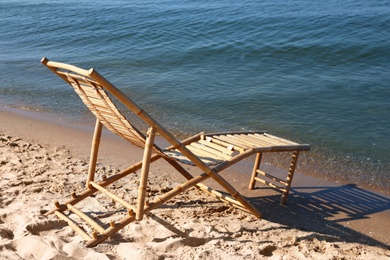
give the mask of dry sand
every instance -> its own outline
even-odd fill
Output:
[[[247,181],[229,172],[227,176],[263,213],[264,219],[258,220],[248,214],[230,207],[193,189],[182,194],[147,216],[141,221],[130,224],[112,238],[94,248],[86,248],[81,237],[74,233],[69,227],[52,215],[46,218],[41,213],[51,209],[55,200],[64,201],[73,190],[81,191],[85,185],[91,129],[79,126],[72,127],[60,122],[53,122],[31,113],[25,114],[2,108],[0,114],[0,259],[7,259],[258,259],[262,258],[279,259],[389,259],[390,196],[366,190],[355,186],[330,183],[297,173],[287,207],[278,205],[279,194],[267,188],[259,188],[252,191],[246,191]],[[122,142],[118,138],[105,134],[100,155],[102,159],[97,171],[98,177],[118,171],[122,167],[135,161],[142,155],[140,150]],[[173,177],[165,164],[156,163],[151,172],[148,193],[151,197],[175,187],[181,179]],[[78,206],[91,211],[92,215],[102,212],[109,212],[99,216],[100,220],[107,223],[107,219],[115,220],[126,213],[100,194],[83,202]],[[111,189],[130,201],[134,201],[137,194],[138,173],[114,185]],[[247,166],[243,165],[235,169],[239,172]],[[282,171],[268,166],[271,171]]]

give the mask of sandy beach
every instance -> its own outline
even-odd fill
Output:
[[[249,214],[227,206],[221,202],[191,189],[170,201],[164,206],[147,215],[142,221],[132,223],[110,239],[93,248],[86,248],[81,237],[53,215],[47,216],[41,215],[54,207],[53,201],[65,201],[73,191],[81,191],[84,187],[93,128],[88,126],[70,124],[62,120],[49,118],[45,114],[1,107],[0,115],[0,259],[244,259],[390,259],[390,195],[369,190],[350,183],[334,183],[299,173],[299,164],[288,202],[284,207],[279,204],[280,194],[272,189],[260,186],[253,190],[247,190],[248,176],[252,161],[242,163],[233,168],[234,172],[226,172],[224,176],[248,198],[263,214],[263,219],[258,220]],[[99,157],[97,176],[108,175],[138,161],[142,155],[141,150],[104,131]],[[155,195],[175,187],[182,180],[176,176],[168,165],[158,161],[151,168],[149,193]],[[112,188],[119,194],[130,199],[136,196],[139,173],[126,178]],[[95,196],[80,205],[93,211],[114,211],[117,205],[106,201],[106,208],[101,205],[102,198]],[[266,164],[267,170],[278,173],[286,170]],[[108,214],[101,219],[113,219],[117,217]]]

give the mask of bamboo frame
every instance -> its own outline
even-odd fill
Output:
[[[121,205],[125,207],[129,210],[136,211],[136,208],[132,205],[130,204],[126,201],[114,194],[109,191],[101,186],[94,182],[90,182],[91,186],[97,190],[98,190],[106,195],[116,202],[120,203]],[[70,205],[69,203],[68,205]]]
[[[92,239],[92,237],[90,236],[83,230],[74,222],[59,211],[55,211],[54,214],[59,218],[62,220],[63,220],[77,233],[85,240],[87,240],[87,241]]]
[[[96,165],[98,154],[102,130],[102,126],[101,122],[97,119],[96,120],[95,129],[92,143],[90,160],[89,165],[88,175],[86,184],[86,188],[89,188],[89,183],[94,180],[95,175]]]
[[[145,200],[146,194],[146,190],[148,178],[150,162],[151,159],[152,149],[154,142],[154,141],[156,130],[155,128],[151,127],[148,132],[144,151],[143,164],[141,173],[141,177],[138,196],[138,201],[136,213],[136,220],[142,220],[144,212]]]
[[[297,163],[299,154],[299,151],[295,151],[292,156],[288,173],[286,184],[285,186],[286,186],[285,190],[282,195],[281,203],[283,206],[286,202],[290,189],[293,178]]]
[[[257,153],[252,173],[248,188],[248,189],[253,190],[257,181],[262,183],[282,192],[282,197],[280,203],[281,205],[285,205],[290,191],[292,182],[296,167],[300,150],[294,150],[291,158],[290,163],[289,169],[285,181],[279,178],[260,170],[260,166],[262,158],[262,152]],[[282,187],[275,184],[273,182],[283,185]],[[262,175],[262,179],[258,177],[259,174]],[[274,182],[267,181],[271,180]]]
[[[257,153],[254,165],[254,168],[252,172],[251,178],[250,180],[248,189],[252,190],[254,188],[256,180],[255,178],[257,177],[258,171],[259,168],[261,163],[262,157],[262,153]]]
[[[157,208],[182,192],[190,188],[195,187],[231,205],[248,212],[261,219],[261,213],[228,182],[219,173],[223,170],[254,154],[257,154],[249,188],[253,188],[256,181],[261,181],[257,176],[260,172],[266,177],[271,177],[260,171],[261,154],[265,152],[295,151],[291,161],[287,179],[283,193],[282,201],[287,199],[296,165],[298,155],[298,151],[305,151],[311,148],[307,145],[301,145],[284,139],[269,135],[265,131],[253,132],[218,133],[210,134],[200,133],[182,141],[178,140],[147,113],[103,77],[95,69],[84,70],[72,65],[56,62],[44,58],[40,61],[61,78],[72,86],[85,104],[97,118],[92,142],[90,162],[86,185],[86,190],[79,194],[72,194],[71,199],[62,204],[56,202],[54,209],[45,214],[55,214],[60,218],[68,222],[71,227],[87,241],[87,246],[94,246],[102,242],[119,230],[135,220],[141,220],[145,214]],[[108,129],[128,141],[144,149],[143,159],[118,173],[108,177],[97,183],[94,179],[103,124]],[[126,208],[130,214],[117,223],[110,222],[110,226],[105,229],[81,211],[77,209],[74,205],[97,192],[101,192]],[[146,189],[148,181],[150,163],[162,158],[188,180],[168,192],[156,198],[150,203],[146,203]],[[132,205],[106,189],[107,186],[133,173],[141,168],[141,173],[137,205]],[[114,104],[108,94],[116,99],[146,123],[150,127],[146,135],[145,135],[132,125],[121,113]],[[62,213],[67,210],[71,211],[92,226],[94,230],[91,235],[87,234],[68,217]],[[200,182],[212,177],[230,196],[214,190]],[[201,169],[203,173],[195,176],[181,166],[177,161],[184,161]],[[156,145],[154,140],[157,133],[170,143],[170,146],[163,150]]]
[[[96,230],[100,233],[103,234],[105,230],[104,229],[103,227],[102,227],[96,222],[91,218],[88,216],[83,212],[78,209],[72,205],[70,204],[68,204],[67,207],[68,209],[77,215],[85,221],[90,225]]]

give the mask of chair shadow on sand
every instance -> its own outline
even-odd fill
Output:
[[[251,197],[250,200],[256,207],[262,210],[264,219],[284,226],[278,228],[287,230],[292,228],[304,231],[308,231],[308,235],[297,238],[300,240],[311,240],[316,239],[331,242],[347,242],[365,244],[390,249],[390,245],[386,244],[371,237],[346,226],[345,223],[358,220],[369,219],[370,215],[390,210],[390,199],[379,194],[359,188],[355,185],[341,185],[343,186],[301,187],[295,187],[291,192],[289,202],[285,205],[279,205],[280,197],[278,194],[267,196]],[[182,242],[189,243],[190,246],[198,246],[214,239],[208,238],[197,239],[188,235],[188,232],[181,230],[162,218],[154,214],[150,214],[151,218],[175,234],[175,236],[183,238]],[[180,203],[180,207],[193,207],[196,201]],[[127,240],[116,233],[114,243],[118,243]],[[267,187],[257,187],[256,191],[271,189]],[[225,240],[233,234],[221,235]],[[205,202],[212,205],[219,201]],[[263,229],[258,231],[266,232],[270,230]],[[171,205],[165,207],[176,207]],[[316,232],[317,234],[309,233]]]
[[[291,191],[289,202],[285,205],[277,204],[280,200],[280,195],[276,193],[276,195],[252,197],[249,200],[259,209],[263,212],[264,219],[276,223],[283,225],[280,229],[290,229],[294,228],[299,230],[308,231],[308,235],[304,237],[299,237],[299,240],[311,240],[316,239],[331,242],[348,242],[364,244],[390,249],[390,246],[367,235],[361,233],[351,228],[345,226],[345,223],[358,220],[369,219],[370,215],[390,210],[390,199],[379,194],[363,189],[351,184],[352,185],[332,186],[295,187]],[[202,244],[214,239],[210,238],[192,240],[196,238],[188,236],[188,232],[184,232],[168,222],[154,214],[150,214],[151,218],[172,232],[178,237],[183,237],[187,241],[192,241],[191,244],[197,243]],[[180,207],[193,207],[197,201],[180,202]],[[116,243],[127,240],[117,233],[115,236]],[[257,191],[270,189],[269,187],[259,187],[254,189]],[[211,204],[219,203],[218,201],[204,202],[202,203]],[[315,235],[309,232],[314,232],[319,233]],[[164,207],[177,207],[172,205]],[[269,230],[259,230],[264,232]],[[227,236],[223,236],[225,240]]]
[[[379,194],[359,188],[355,185],[341,185],[343,186],[325,187],[295,187],[291,189],[289,203],[284,206],[274,206],[280,197],[276,195],[259,197],[252,197],[252,202],[255,206],[262,209],[264,219],[285,225],[289,227],[307,231],[317,232],[324,235],[324,239],[332,237],[339,237],[341,241],[361,243],[389,248],[390,246],[384,243],[345,226],[350,221],[369,219],[372,214],[383,212],[390,209],[390,199]],[[256,190],[269,189],[260,187]],[[311,239],[310,236],[306,239]]]

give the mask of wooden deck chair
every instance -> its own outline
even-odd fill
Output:
[[[93,138],[88,174],[85,191],[78,194],[73,193],[71,199],[62,204],[56,201],[54,209],[45,214],[54,214],[66,222],[87,241],[87,246],[96,246],[133,221],[142,219],[145,214],[157,208],[180,193],[190,188],[195,187],[214,196],[229,204],[251,213],[258,218],[262,218],[260,212],[229,183],[218,173],[223,170],[251,155],[257,154],[250,184],[250,188],[254,187],[256,181],[260,181],[275,187],[271,182],[276,181],[284,186],[279,188],[282,192],[282,204],[286,201],[290,188],[299,152],[309,150],[309,146],[295,143],[269,134],[265,132],[241,132],[208,134],[200,133],[180,142],[146,112],[109,82],[94,69],[86,70],[67,64],[56,62],[44,58],[40,61],[56,74],[71,85],[85,104],[97,118]],[[102,126],[135,145],[144,149],[143,160],[98,182],[94,179]],[[100,192],[127,208],[128,215],[117,223],[112,222],[105,228],[85,213],[75,207],[77,203],[98,192]],[[146,200],[146,192],[150,163],[162,158],[187,179],[185,182],[150,202]],[[261,155],[265,152],[292,152],[293,156],[286,180],[281,180],[259,170]],[[131,204],[110,191],[105,187],[140,169],[141,174],[137,202],[135,206]],[[112,100],[118,101],[147,124],[149,128],[145,135],[124,117]],[[64,211],[77,215],[91,226],[94,231],[89,234],[80,227]],[[213,189],[200,182],[212,177],[225,191],[223,193]],[[154,143],[156,133],[167,140],[171,145],[163,150]],[[199,168],[204,173],[194,176],[182,166],[182,162]],[[271,180],[265,182],[258,174]]]

